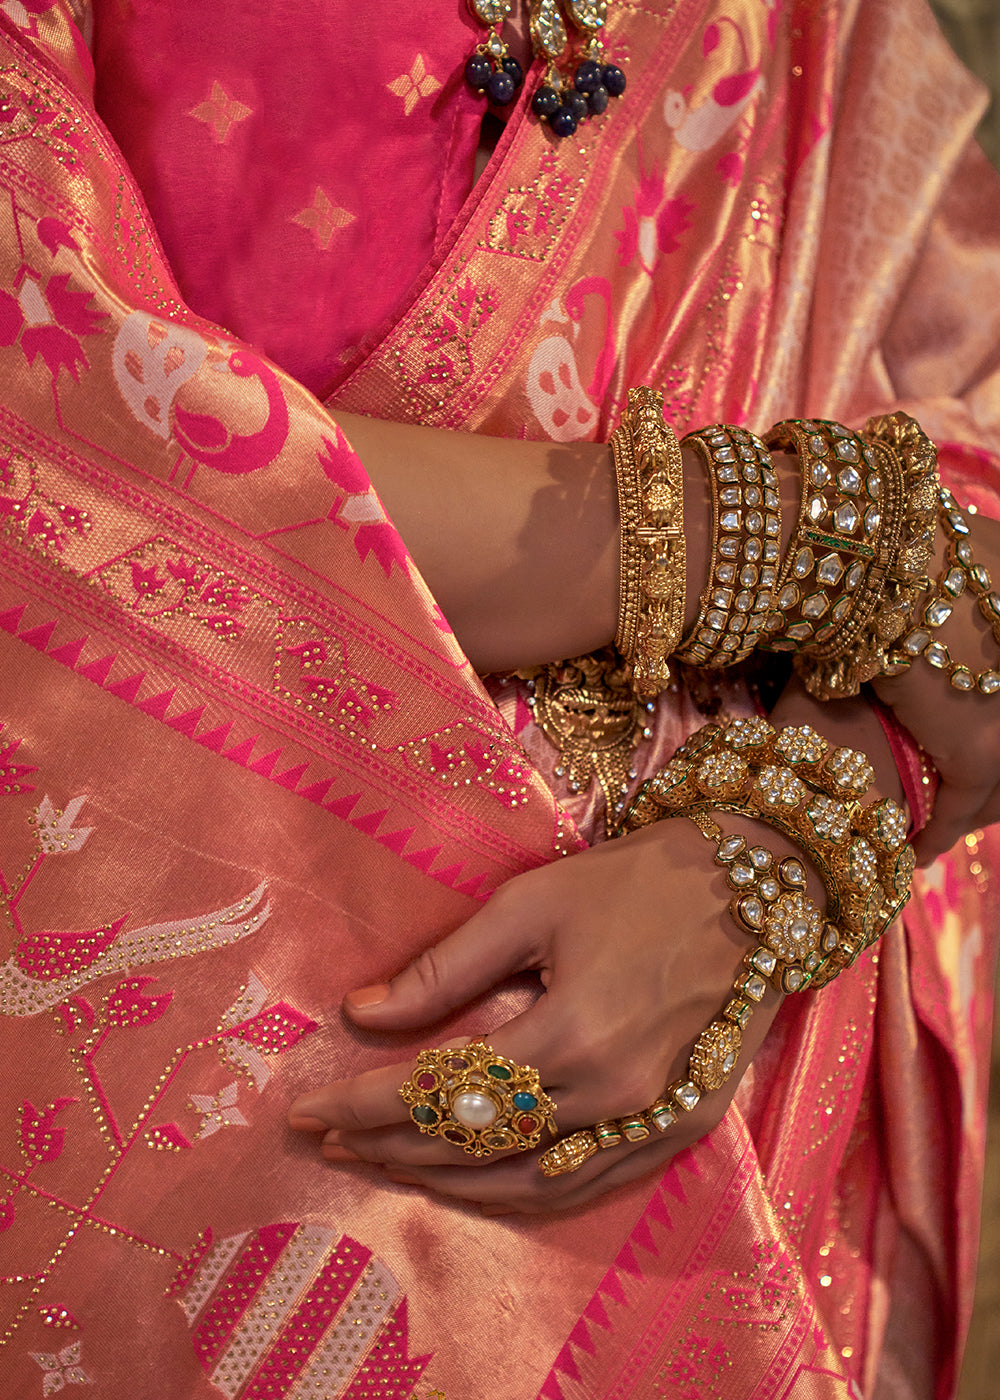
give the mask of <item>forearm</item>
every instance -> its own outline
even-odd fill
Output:
[[[619,511],[611,453],[606,444],[557,444],[477,436],[338,414],[337,418],[361,458],[379,495],[470,659],[480,672],[500,671],[585,653],[608,643],[615,634],[619,596]],[[694,620],[708,568],[711,511],[705,472],[694,452],[684,451],[685,522],[688,572],[686,626]]]

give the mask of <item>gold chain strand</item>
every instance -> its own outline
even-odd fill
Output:
[[[989,571],[975,560],[971,538],[971,525],[950,491],[942,488],[939,494],[939,522],[948,542],[943,569],[920,609],[919,620],[911,620],[910,629],[889,659],[885,674],[902,674],[919,655],[930,665],[946,674],[952,687],[963,693],[1000,694],[1000,663],[981,669],[953,659],[947,646],[936,639],[934,632],[947,621],[963,593],[973,599],[992,633],[994,643],[1000,649],[1000,594],[994,588]]]

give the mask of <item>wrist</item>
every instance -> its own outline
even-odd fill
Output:
[[[645,784],[622,820],[620,832],[633,831],[673,816],[690,816],[716,843],[716,856],[733,890],[754,890],[758,898],[729,905],[736,919],[779,956],[770,973],[775,986],[790,992],[824,986],[874,943],[907,902],[914,863],[913,850],[906,844],[906,815],[895,800],[870,793],[874,772],[864,752],[832,742],[809,725],[775,728],[762,718],[748,717],[707,725],[689,737],[663,769]],[[819,869],[826,892],[825,910],[799,908],[806,884],[802,868],[786,878],[779,869],[761,879],[774,863],[766,851],[759,861],[745,851],[745,839],[725,837],[718,824],[736,813],[760,821],[790,839]],[[783,886],[796,891],[787,898]]]
[[[891,746],[884,728],[869,702],[863,695],[841,700],[835,705],[818,706],[798,678],[792,677],[768,717],[775,727],[809,724],[818,726],[831,744],[861,749],[868,758],[874,772],[871,786],[874,796],[889,798],[901,805],[905,805],[905,795]]]

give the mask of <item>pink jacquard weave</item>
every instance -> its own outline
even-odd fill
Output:
[[[489,1220],[354,1167],[327,1168],[284,1124],[288,1101],[300,1090],[408,1054],[427,1034],[383,1039],[350,1028],[337,1012],[344,990],[394,972],[516,874],[579,842],[516,694],[499,711],[468,664],[346,441],[310,388],[344,409],[468,431],[569,441],[605,435],[629,383],[659,384],[676,427],[724,418],[760,427],[796,411],[848,419],[902,403],[947,447],[944,464],[990,508],[1000,456],[1000,387],[989,355],[998,338],[996,183],[966,146],[981,100],[919,6],[884,0],[817,6],[693,0],[613,7],[608,46],[630,75],[627,99],[577,140],[554,144],[519,106],[481,181],[470,188],[478,109],[454,81],[473,31],[445,5],[434,42],[403,28],[366,71],[386,133],[370,145],[371,240],[339,157],[343,112],[322,106],[310,46],[336,71],[336,30],[301,17],[339,6],[238,6],[254,22],[233,48],[234,6],[175,0],[167,7],[99,5],[93,39],[101,104],[121,134],[177,269],[170,270],[134,178],[96,114],[83,8],[40,0],[0,11],[0,808],[0,1034],[0,1380],[17,1399],[79,1385],[106,1397],[543,1400],[802,1400],[949,1395],[970,1306],[997,913],[994,840],[979,832],[922,876],[906,919],[869,959],[816,998],[790,998],[722,1126],[662,1174],[616,1191],[576,1217]],[[484,1032],[524,1005],[525,988],[506,986],[446,1029]],[[669,696],[640,760],[649,769],[694,720]],[[398,154],[414,119],[414,171]]]

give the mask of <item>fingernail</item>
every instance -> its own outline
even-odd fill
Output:
[[[325,1128],[329,1126],[329,1121],[321,1115],[320,1109],[324,1106],[322,1095],[305,1094],[293,1102],[288,1111],[289,1120],[295,1126],[310,1130]]]
[[[388,984],[374,984],[353,990],[346,994],[345,1000],[353,1009],[366,1009],[376,1005],[385,1000],[389,992]]]
[[[328,1125],[322,1120],[316,1117],[304,1114],[299,1114],[292,1110],[289,1115],[289,1124],[294,1130],[305,1131],[324,1131]]]
[[[421,1184],[418,1179],[402,1171],[394,1170],[386,1170],[385,1175],[395,1183],[416,1186]]]
[[[346,1148],[336,1144],[323,1144],[320,1151],[327,1162],[358,1162],[362,1160],[357,1154]]]

